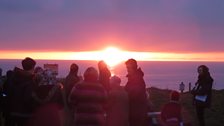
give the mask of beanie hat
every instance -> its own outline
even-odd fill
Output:
[[[120,85],[121,81],[121,79],[117,76],[115,75],[111,77],[110,80],[110,84],[111,84],[114,85],[112,84]]]
[[[172,91],[171,94],[171,100],[178,101],[179,101],[180,94],[178,93],[180,92],[175,91]]]

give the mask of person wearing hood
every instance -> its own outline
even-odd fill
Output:
[[[26,126],[31,116],[33,110],[32,105],[33,105],[32,92],[33,89],[35,84],[34,77],[34,68],[36,64],[36,61],[31,58],[28,57],[21,61],[22,65],[23,69],[22,69],[15,67],[13,71],[12,83],[10,89],[8,90],[10,90],[8,95],[9,99],[10,114],[12,121],[11,120],[12,126],[18,125],[17,126]]]
[[[127,91],[129,99],[129,120],[130,126],[147,126],[147,102],[146,89],[145,82],[143,78],[144,74],[141,69],[142,68],[138,68],[137,61],[134,59],[130,59],[125,62],[125,64],[127,69],[128,75],[127,74],[128,81],[126,85],[125,86],[125,90]]]

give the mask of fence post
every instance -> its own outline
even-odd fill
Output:
[[[189,82],[189,92],[191,92],[191,82]]]

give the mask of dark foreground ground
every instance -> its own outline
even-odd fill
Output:
[[[212,104],[211,108],[207,109],[206,108],[205,115],[206,126],[224,126],[224,90],[213,90],[212,100]],[[189,125],[184,125],[187,126],[198,126],[198,124],[194,106],[192,104],[192,95],[188,92],[186,92],[182,94],[181,95],[180,99],[181,98],[180,102],[182,106],[182,112],[184,123]],[[169,100],[169,95],[171,91],[172,90],[165,90],[154,88],[153,87],[147,89],[150,95],[151,111],[154,112],[159,112],[164,104],[168,102]],[[0,118],[0,126],[3,124],[1,123],[5,120],[2,118]],[[160,123],[160,120],[158,115],[157,118],[157,122]],[[65,113],[61,115],[66,115],[69,113],[65,112]]]
[[[224,90],[213,90],[212,100],[212,104],[211,108],[207,109],[205,112],[205,114],[206,126],[224,126]],[[183,115],[183,119],[185,123],[190,124],[193,126],[198,126],[198,124],[194,106],[192,104],[192,95],[188,92],[184,92],[186,93],[181,94],[181,101],[180,101],[183,107],[182,113]],[[150,96],[152,106],[151,109],[153,111],[160,111],[163,105],[169,101],[169,95],[171,91],[169,90],[163,90],[155,88],[154,89],[153,87],[148,89]]]

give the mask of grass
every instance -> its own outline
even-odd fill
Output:
[[[224,90],[213,90],[212,97],[212,104],[211,108],[205,110],[205,117],[206,125],[209,126],[223,126],[224,122]],[[194,106],[192,104],[192,95],[188,92],[186,92],[182,94],[181,93],[180,100],[181,98],[180,102],[182,106],[182,113],[183,119],[185,123],[189,123],[193,126],[198,126],[198,123]],[[149,88],[148,90],[150,94],[150,98],[152,105],[151,110],[154,111],[160,111],[163,105],[169,101],[169,97],[171,90],[163,90],[152,87],[153,88]]]

